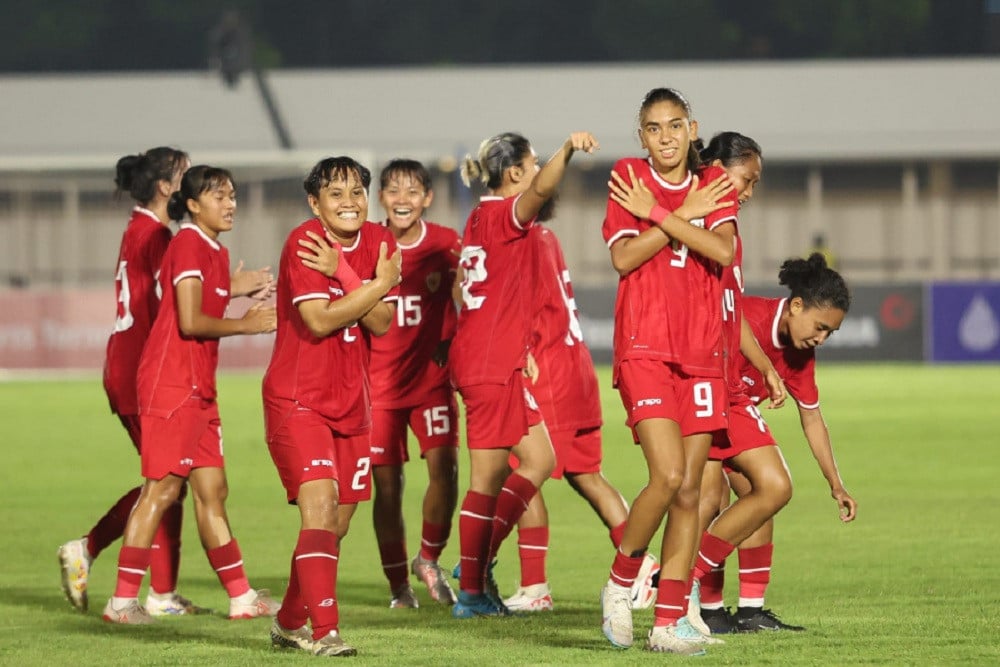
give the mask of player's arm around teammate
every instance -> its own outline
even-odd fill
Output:
[[[203,165],[189,169],[182,178],[180,190],[172,196],[168,209],[171,219],[191,218],[172,241],[162,262],[160,282],[164,298],[142,355],[138,372],[138,391],[143,437],[143,475],[147,480],[128,521],[119,558],[118,580],[115,593],[103,611],[105,620],[120,623],[149,623],[149,616],[135,599],[149,561],[153,536],[167,507],[178,497],[186,479],[191,483],[200,538],[212,565],[230,596],[229,617],[246,618],[273,614],[278,606],[267,594],[251,589],[242,565],[242,556],[230,528],[224,504],[228,491],[224,468],[215,384],[219,337],[274,331],[275,309],[256,304],[237,320],[224,317],[230,298],[229,254],[217,241],[219,234],[233,228],[237,193],[229,171]]]

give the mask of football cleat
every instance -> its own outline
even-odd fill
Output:
[[[403,583],[394,593],[389,605],[390,609],[415,609],[419,608],[419,603],[411,586],[407,583]]]
[[[280,603],[270,596],[270,591],[264,589],[252,591],[253,595],[249,602],[244,602],[237,598],[230,598],[229,619],[234,620],[250,619],[265,616],[274,616],[280,608]]]
[[[609,580],[603,588],[600,597],[602,612],[602,631],[607,639],[615,646],[622,648],[630,648],[634,641],[632,611],[632,600],[630,590]]]
[[[314,642],[310,631],[308,625],[304,625],[297,629],[291,630],[282,627],[276,618],[272,624],[270,635],[272,648],[281,649],[296,649],[312,652],[314,648]]]
[[[154,623],[153,619],[146,610],[146,609],[139,604],[138,600],[133,598],[128,600],[125,605],[119,608],[114,607],[112,597],[105,606],[102,616],[103,620],[112,623],[134,625],[142,625]]]
[[[87,589],[91,560],[86,547],[87,538],[72,540],[60,546],[57,552],[61,573],[62,588],[67,599],[75,609],[85,613],[88,608],[88,596]]]
[[[547,582],[519,587],[516,593],[504,601],[505,606],[513,612],[528,612],[549,611],[553,610],[553,601],[550,588]]]
[[[445,574],[437,561],[425,560],[418,554],[413,560],[411,566],[411,573],[422,581],[427,588],[432,599],[442,604],[453,605],[457,599],[454,591],[448,582]]]
[[[345,643],[338,631],[332,630],[325,636],[318,640],[314,640],[312,651],[314,655],[321,656],[329,656],[342,657],[353,656],[357,654],[357,650],[353,647]]]
[[[769,609],[754,607],[739,607],[733,617],[736,631],[741,632],[776,631],[791,631],[798,632],[805,631],[805,627],[787,624],[783,622]]]
[[[647,609],[654,605],[657,595],[657,585],[660,568],[654,556],[646,553],[631,589],[631,599],[632,609]]]

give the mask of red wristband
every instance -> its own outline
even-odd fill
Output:
[[[671,212],[658,204],[652,208],[648,219],[659,225],[665,221]]]
[[[334,277],[340,282],[344,289],[345,293],[349,293],[361,287],[363,283],[351,266],[347,262],[345,256],[341,255]]]

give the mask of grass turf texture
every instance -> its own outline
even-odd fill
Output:
[[[999,664],[997,628],[1000,623],[1000,570],[995,565],[1000,545],[1000,491],[996,486],[998,368],[885,365],[835,365],[820,369],[823,404],[847,487],[860,503],[858,521],[843,526],[802,436],[794,407],[764,412],[785,452],[796,483],[795,497],[777,520],[775,566],[767,604],[789,622],[806,625],[809,632],[731,636],[698,664]],[[75,613],[61,595],[55,551],[59,544],[83,533],[138,477],[138,460],[117,420],[108,414],[99,379],[1,383],[3,558],[0,570],[0,664],[186,665],[307,664],[317,658],[269,650],[269,619],[230,622],[219,616],[167,618],[150,627],[110,626],[100,620],[100,612],[113,589],[118,542],[101,555],[92,569],[89,614]],[[607,533],[586,504],[564,482],[552,481],[544,489],[552,518],[549,575],[556,612],[520,618],[455,621],[414,582],[422,607],[418,611],[388,609],[389,592],[380,569],[367,503],[359,509],[341,554],[339,591],[343,634],[359,651],[359,665],[651,664],[673,659],[639,650],[653,617],[650,611],[636,611],[636,646],[628,652],[613,649],[601,635],[598,596],[613,555]],[[296,510],[288,506],[263,442],[258,376],[223,376],[220,392],[230,490],[228,508],[252,584],[282,594],[299,521]],[[644,465],[623,424],[623,412],[605,369],[600,372],[605,410],[605,473],[631,500],[644,482]],[[227,599],[201,551],[188,499],[179,591],[202,605],[225,611]],[[419,508],[425,475],[418,459],[408,466],[407,513],[411,556],[419,541]],[[513,592],[518,576],[515,534],[502,549],[497,574],[503,592]],[[448,568],[458,560],[457,526],[441,562]],[[726,601],[735,602],[735,562],[730,567]]]

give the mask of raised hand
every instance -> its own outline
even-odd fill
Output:
[[[396,286],[401,282],[401,276],[402,258],[401,251],[397,248],[395,252],[390,256],[388,254],[388,245],[384,242],[380,243],[379,257],[375,272],[376,278],[384,281],[389,288]]]
[[[569,152],[582,151],[589,154],[599,150],[600,146],[596,138],[589,132],[584,131],[572,133],[564,144],[564,148]]]
[[[235,296],[247,296],[259,300],[265,300],[273,294],[275,289],[275,280],[270,266],[248,271],[243,270],[244,263],[241,259],[231,277],[231,293]]]

